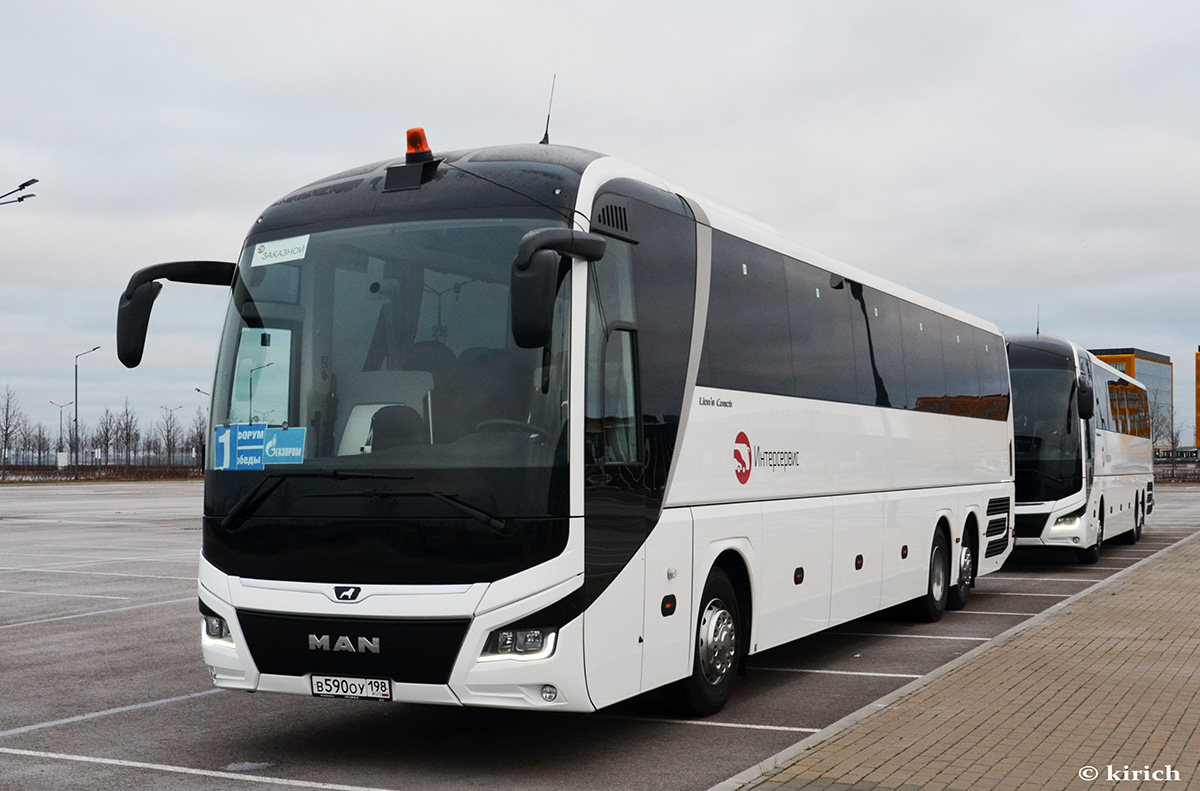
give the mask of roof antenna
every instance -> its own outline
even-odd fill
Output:
[[[549,136],[549,131],[550,119],[552,107],[554,91],[556,80],[556,72],[552,79],[552,87],[550,96],[550,100],[548,108],[545,132],[540,144],[547,145],[550,143]]]
[[[1035,334],[1040,336],[1040,303],[1038,303],[1037,308],[1037,314]]]

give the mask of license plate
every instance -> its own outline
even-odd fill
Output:
[[[312,696],[357,699],[392,700],[391,679],[379,679],[359,678],[313,675],[311,679]]]

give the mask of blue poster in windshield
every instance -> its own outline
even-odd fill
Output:
[[[266,464],[298,464],[303,462],[306,428],[273,428],[264,423],[236,424],[214,427],[215,454],[214,469],[240,471],[262,470]]]
[[[267,428],[264,437],[263,464],[297,464],[303,462],[306,433],[306,428]]]

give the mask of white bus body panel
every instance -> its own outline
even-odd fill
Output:
[[[744,558],[752,587],[751,654],[925,594],[933,533],[942,518],[948,524],[952,579],[958,579],[961,541],[967,521],[973,519],[979,538],[976,561],[978,576],[997,571],[1012,550],[1011,521],[1006,510],[1005,550],[985,558],[988,500],[1002,498],[1012,503],[1009,446],[1011,420],[995,421],[696,387],[675,459],[677,468],[667,495],[668,507],[691,507],[695,522],[694,607],[715,559],[728,548]],[[735,455],[742,434],[754,455],[745,484],[737,477]],[[803,569],[803,582],[796,584],[797,569]]]

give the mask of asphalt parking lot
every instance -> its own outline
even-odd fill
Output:
[[[965,611],[948,613],[938,624],[915,624],[889,611],[754,656],[727,709],[707,720],[683,721],[672,718],[654,693],[592,715],[556,715],[258,695],[214,690],[199,656],[195,574],[200,541],[201,486],[191,483],[10,486],[0,487],[0,713],[0,789],[252,789],[267,786],[332,789],[546,788],[707,789],[937,668],[1040,612],[1197,531],[1200,487],[1160,487],[1155,511],[1137,545],[1106,544],[1099,564],[1080,566],[1071,555],[1032,551],[1015,555],[999,573],[981,579]]]

